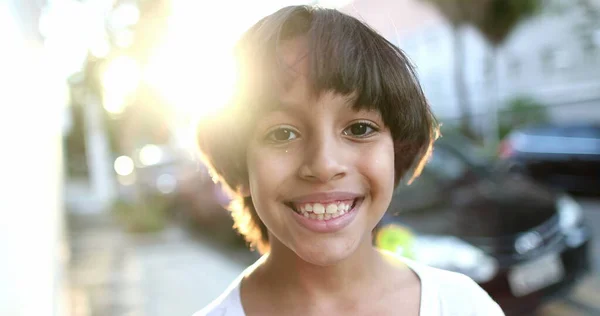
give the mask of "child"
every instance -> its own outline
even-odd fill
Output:
[[[292,6],[280,10],[258,22],[245,33],[236,47],[239,74],[236,93],[229,107],[199,124],[198,140],[204,159],[221,181],[228,186],[238,199],[231,206],[236,227],[252,246],[265,255],[243,273],[224,294],[196,315],[224,315],[228,316],[259,315],[502,315],[500,308],[475,282],[465,276],[424,266],[379,251],[372,246],[371,232],[388,208],[395,188],[406,176],[413,178],[418,175],[428,156],[437,134],[437,125],[408,58],[399,49],[358,20],[334,10],[302,6]]]

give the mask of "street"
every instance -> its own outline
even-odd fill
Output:
[[[127,234],[108,217],[69,216],[71,248],[70,280],[71,316],[115,316],[119,315],[136,316],[191,315],[217,297],[244,268],[253,262],[254,258],[248,255],[248,251],[242,248],[226,249],[217,245],[207,236],[201,237],[195,236],[177,226],[171,226],[158,235],[138,236]]]
[[[241,248],[225,249],[208,236],[197,236],[177,226],[172,226],[158,235],[144,236],[133,236],[126,234],[108,218],[71,218],[70,223],[71,255],[71,308],[73,316],[108,315],[150,316],[171,315],[190,315],[219,295],[240,272],[256,258],[248,255],[247,251]],[[596,272],[590,274],[576,286],[571,294],[541,307],[536,316],[557,316],[600,315],[600,275]],[[586,222],[593,228],[595,241],[592,249],[595,271],[600,271],[600,199],[579,199],[585,211]]]
[[[586,315],[600,315],[600,217],[600,199],[584,198],[579,198],[578,200],[582,206],[584,211],[585,222],[592,228],[593,238],[591,253],[593,269],[592,273],[578,285],[574,289],[570,296],[556,300],[542,307],[536,316],[558,316],[567,315],[571,316]]]

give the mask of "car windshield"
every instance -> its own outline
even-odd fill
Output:
[[[479,174],[483,174],[488,168],[490,161],[479,149],[466,139],[454,137],[446,137],[441,139],[437,142],[429,162],[425,168],[429,172],[436,174],[439,178],[450,181],[454,181],[463,177],[466,173],[470,172]]]
[[[432,194],[442,186],[455,184],[471,177],[483,174],[485,168],[473,162],[451,143],[444,141],[436,144],[431,157],[421,174],[414,183],[408,186],[399,186],[395,194],[401,194],[412,198],[424,192],[429,192],[426,194]]]
[[[435,149],[429,162],[426,167],[427,172],[436,174],[440,178],[451,181],[459,179],[472,168],[471,164],[462,157],[453,152],[452,150],[444,146],[441,146]]]

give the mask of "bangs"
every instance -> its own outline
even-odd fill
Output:
[[[331,91],[351,97],[354,109],[378,110],[395,138],[413,139],[419,135],[416,130],[426,125],[431,126],[432,122],[414,121],[416,117],[432,117],[426,113],[416,113],[430,110],[410,61],[402,51],[372,29],[355,18],[334,10],[303,6],[295,6],[282,9],[258,22],[242,37],[236,49],[240,73],[238,90],[241,94],[238,102],[244,104],[244,108],[251,106],[253,111],[268,105],[275,106],[279,97],[276,88],[289,82],[298,74],[282,61],[279,49],[283,41],[304,37],[308,45],[308,79],[312,92],[316,95]]]

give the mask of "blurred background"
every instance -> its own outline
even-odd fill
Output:
[[[241,33],[258,19],[285,5],[305,3],[337,8],[368,23],[407,53],[415,64],[426,95],[442,124],[443,137],[422,176],[413,185],[399,187],[390,209],[376,230],[374,241],[377,246],[436,267],[464,273],[479,283],[511,315],[600,315],[600,70],[600,0],[427,0],[231,1],[209,2],[177,0],[1,0],[0,5],[0,81],[3,87],[0,99],[5,120],[1,127],[5,187],[0,199],[0,252],[0,315],[189,315],[214,299],[258,254],[247,250],[242,239],[233,232],[231,218],[223,208],[229,200],[196,158],[193,135],[194,122],[226,101],[234,79],[230,50]]]

